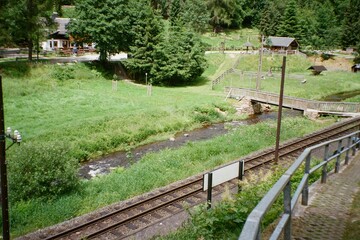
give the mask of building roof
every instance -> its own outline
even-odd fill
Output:
[[[295,40],[295,42],[298,46],[297,40],[296,42],[295,38],[283,37],[277,37],[269,36],[267,40],[267,41],[266,45],[280,47],[289,47]]]
[[[320,65],[316,66],[312,66],[308,68],[308,70],[312,70],[320,72],[322,71],[326,71],[327,70],[324,66]]]
[[[57,30],[52,34],[56,33],[61,35],[65,35],[67,32],[67,31],[66,27],[69,22],[70,22],[70,18],[60,18],[56,17],[54,20],[54,22],[58,25]]]

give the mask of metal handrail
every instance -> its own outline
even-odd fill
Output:
[[[321,183],[326,183],[328,173],[327,168],[328,163],[335,159],[336,159],[335,168],[335,173],[339,172],[341,154],[346,153],[345,160],[345,166],[349,161],[350,150],[352,150],[352,154],[354,157],[356,150],[356,146],[360,144],[360,131],[357,131],[348,135],[313,146],[305,149],[301,155],[296,160],[293,164],[279,179],[262,199],[249,215],[238,239],[241,240],[250,240],[261,239],[261,231],[260,227],[262,219],[282,192],[284,193],[284,212],[270,239],[278,239],[283,231],[285,240],[291,239],[291,216],[301,194],[302,196],[302,205],[308,205],[309,186],[308,181],[310,175],[317,170],[322,169]],[[291,196],[291,178],[303,163],[305,163],[305,170],[302,178],[293,196]],[[324,154],[323,161],[310,169],[311,153],[315,150],[317,150],[324,147]],[[337,149],[333,154],[329,155],[329,148],[331,144],[337,144]]]

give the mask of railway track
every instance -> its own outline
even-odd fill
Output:
[[[45,236],[41,239],[49,240],[62,239],[123,239],[133,235],[142,230],[184,210],[184,204],[189,207],[206,202],[206,193],[202,191],[202,175],[194,177],[178,186],[163,190],[142,200],[117,209],[102,213],[101,216],[95,217],[66,229],[60,232],[55,233],[50,236]],[[286,143],[280,146],[279,153],[280,160],[289,157],[295,157],[295,154],[300,152],[305,148],[350,132],[359,129],[360,123],[360,117],[335,124],[325,129],[295,140]],[[274,150],[268,149],[244,159],[245,163],[245,171],[256,169],[272,162],[274,157]],[[234,188],[237,184],[237,180],[233,180],[229,182]],[[216,196],[216,191],[221,191],[221,186],[214,188],[213,192]]]

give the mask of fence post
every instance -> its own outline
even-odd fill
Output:
[[[284,214],[289,214],[289,219],[284,228],[284,239],[287,240],[291,240],[291,181],[289,178],[289,181],[284,189]]]
[[[308,186],[308,178],[305,183],[304,187],[302,191],[302,205],[307,206],[308,204],[309,189]],[[310,170],[310,165],[311,155],[311,151],[306,158],[305,167],[305,174],[309,174]]]
[[[335,169],[335,173],[338,173],[340,168],[340,162],[341,152],[342,140],[339,140],[337,152],[338,155],[336,160]]]
[[[351,142],[351,137],[352,136],[348,137],[347,147],[345,159],[345,165],[347,165],[349,161],[349,154]]]
[[[209,173],[208,176],[208,182],[207,197],[207,209],[210,209],[211,208],[212,196],[212,173]]]
[[[323,166],[322,172],[321,183],[326,183],[327,177],[327,163]],[[329,144],[325,145],[325,148],[323,161],[327,162],[328,156],[329,146]]]

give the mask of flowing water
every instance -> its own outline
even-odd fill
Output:
[[[229,130],[224,125],[230,125],[233,127],[240,127],[246,125],[250,125],[271,119],[277,119],[277,112],[267,112],[261,114],[251,115],[245,120],[214,124],[190,131],[176,134],[174,138],[137,147],[128,152],[122,151],[113,153],[96,160],[83,164],[80,169],[79,173],[82,178],[90,179],[95,176],[108,173],[113,169],[117,167],[128,167],[135,162],[141,159],[146,154],[152,152],[157,152],[163,149],[168,148],[174,149],[180,147],[188,142],[190,142],[205,140],[213,138],[217,136],[226,134]],[[302,116],[302,112],[288,109],[283,109],[283,117],[291,117]]]

